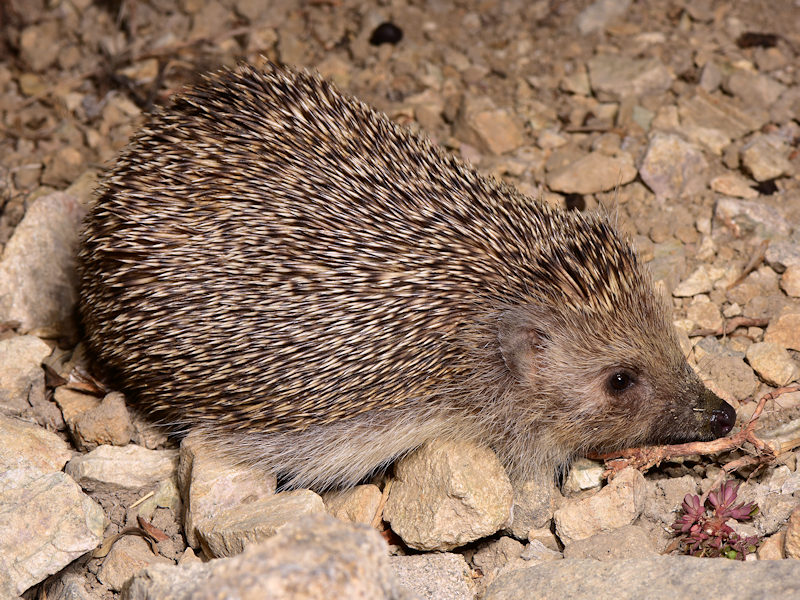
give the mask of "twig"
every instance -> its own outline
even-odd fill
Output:
[[[694,442],[682,444],[633,448],[620,451],[591,455],[606,461],[606,476],[612,476],[626,467],[631,466],[643,471],[660,464],[663,460],[682,456],[715,454],[740,448],[748,442],[754,446],[756,454],[732,461],[722,468],[727,473],[746,465],[757,464],[768,464],[774,461],[778,455],[789,450],[788,445],[778,447],[757,437],[753,432],[767,402],[776,398],[783,394],[800,390],[800,385],[793,385],[776,389],[762,396],[749,422],[734,435],[707,442]]]

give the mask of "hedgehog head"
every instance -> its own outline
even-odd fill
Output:
[[[515,382],[512,389],[518,427],[532,434],[537,447],[548,448],[552,462],[593,450],[610,450],[639,445],[715,439],[729,432],[736,418],[733,408],[706,388],[685,360],[676,336],[665,299],[654,287],[648,272],[639,263],[629,244],[601,217],[576,216],[584,222],[571,240],[559,240],[543,249],[535,266],[538,287],[532,291],[532,300],[509,308],[500,314],[497,338],[500,353]]]

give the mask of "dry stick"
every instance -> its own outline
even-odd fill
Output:
[[[777,448],[755,436],[754,429],[767,401],[772,400],[785,393],[800,391],[800,384],[776,389],[764,395],[760,400],[749,422],[734,435],[707,442],[694,442],[682,444],[633,448],[617,452],[594,454],[593,457],[605,460],[607,469],[605,475],[612,475],[629,465],[644,471],[666,459],[683,456],[713,454],[740,448],[747,441],[755,447],[757,454],[732,461],[723,467],[723,472],[728,473],[742,466],[750,464],[767,464],[775,460],[778,455],[790,449],[790,444]]]

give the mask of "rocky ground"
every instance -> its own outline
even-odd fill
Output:
[[[120,393],[105,393],[87,377],[74,312],[76,294],[73,260],[78,229],[100,170],[122,148],[147,109],[208,69],[245,59],[311,67],[400,122],[419,130],[479,168],[553,204],[580,210],[613,210],[671,301],[686,353],[709,387],[736,407],[740,425],[754,413],[758,397],[800,379],[800,7],[793,1],[447,1],[181,0],[175,1],[7,0],[0,2],[0,251],[0,597],[65,599],[250,597],[495,598],[787,597],[800,594],[800,474],[797,463],[800,392],[788,392],[767,403],[753,442],[711,457],[675,456],[644,473],[629,468],[604,482],[599,461],[579,460],[559,490],[547,481],[513,485],[490,450],[455,444],[428,445],[407,458],[389,476],[345,492],[320,496],[307,489],[275,494],[275,478],[227,465],[190,437],[179,448],[128,410]],[[759,549],[745,561],[659,556],[677,545],[672,526],[685,495],[707,493],[723,479],[721,467],[736,460],[737,499],[760,507],[754,518],[727,521],[742,538],[755,537]],[[755,470],[758,439],[779,456]]]

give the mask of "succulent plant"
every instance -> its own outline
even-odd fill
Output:
[[[695,556],[708,557],[724,556],[728,558],[744,560],[746,555],[755,551],[759,540],[758,536],[741,537],[726,523],[731,519],[738,521],[746,521],[758,513],[758,507],[751,503],[734,505],[738,492],[739,484],[732,479],[723,483],[718,490],[709,493],[706,503],[702,503],[699,496],[691,494],[686,495],[683,502],[680,517],[672,526],[680,536],[680,546],[685,553]]]

